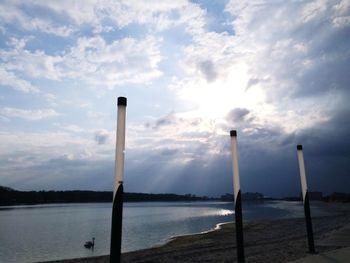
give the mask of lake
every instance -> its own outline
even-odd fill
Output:
[[[4,263],[21,262],[33,262],[103,255],[109,254],[109,250],[112,203],[90,203],[88,204],[59,204],[23,206],[0,207],[0,262]],[[219,223],[234,221],[233,203],[227,202],[211,202],[141,202],[124,204],[123,225],[122,250],[124,252],[160,245],[164,243],[174,236],[201,232],[211,230]],[[262,202],[247,202],[243,204],[243,219],[247,221],[261,219],[275,219],[297,217],[303,217],[303,207],[301,202],[269,201]],[[84,242],[91,239],[95,237],[95,246],[93,251],[83,247]],[[322,209],[312,206],[312,215],[319,215],[323,213]]]

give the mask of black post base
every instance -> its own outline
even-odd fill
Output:
[[[117,190],[116,195],[113,201],[112,219],[111,236],[110,258],[110,263],[120,263],[121,261],[121,246],[122,230],[123,198],[123,186],[124,185],[120,184]]]
[[[242,215],[241,198],[241,192],[240,189],[237,195],[237,200],[235,200],[235,217],[236,233],[237,253],[237,255],[238,263],[243,263],[245,262],[244,251],[243,229]]]
[[[312,226],[312,221],[311,217],[309,199],[308,192],[306,192],[304,203],[304,210],[306,222],[307,233],[308,239],[309,253],[315,254],[316,253],[314,243],[313,231]]]

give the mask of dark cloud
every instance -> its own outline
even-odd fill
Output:
[[[258,78],[250,78],[247,84],[246,89],[248,89],[253,86],[261,82],[262,81]]]
[[[96,142],[100,145],[106,144],[107,140],[108,140],[109,136],[108,132],[103,130],[100,130],[95,132],[95,138],[94,138]]]
[[[350,186],[350,143],[349,139],[350,125],[349,115],[350,111],[339,112],[330,120],[326,123],[304,130],[296,138],[297,142],[303,144],[304,153],[307,170],[309,176],[312,189],[330,192],[338,191],[339,192],[349,192]]]
[[[192,126],[199,126],[202,122],[203,120],[201,118],[197,118],[193,120],[190,122],[191,127]]]
[[[178,149],[173,149],[167,148],[162,150],[161,151],[161,155],[166,156],[170,156],[175,154],[178,153]]]
[[[176,123],[178,120],[174,113],[169,113],[168,115],[161,117],[153,122],[154,123],[148,122],[143,125],[147,128],[148,128],[152,127],[154,129],[158,129],[164,126],[172,125]]]
[[[297,78],[297,88],[293,94],[297,97],[304,97],[309,96],[313,97],[321,94],[328,91],[335,90],[349,90],[350,76],[347,69],[350,68],[350,56],[346,56],[346,57],[338,59],[335,61],[330,58],[324,58],[328,61],[323,61],[318,62],[313,68],[304,72],[301,77]],[[338,57],[341,54],[337,54]],[[349,43],[350,46],[350,40]]]
[[[350,129],[350,111],[344,110],[335,113],[327,122],[321,123],[295,133],[287,133],[278,127],[257,128],[252,132],[246,132],[238,129],[238,145],[241,176],[241,186],[243,191],[258,191],[270,196],[282,197],[287,196],[298,196],[301,191],[296,150],[296,144],[303,144],[309,188],[312,191],[322,191],[325,195],[337,191],[348,192],[350,185],[350,141],[348,137]],[[209,163],[205,157],[196,159],[186,165],[176,176],[173,182],[174,189],[183,189],[185,193],[191,189],[184,182],[193,184],[192,189],[198,193],[206,192],[213,195],[231,191],[231,178],[232,174],[229,139],[228,135],[220,138],[223,146],[223,151],[228,153],[228,155],[208,157]],[[198,148],[196,152],[204,154],[210,149]]]
[[[287,134],[282,134],[279,139],[279,141],[278,141],[280,146],[285,146],[290,145],[296,142],[296,136],[295,132]]]
[[[268,100],[277,105],[282,109],[281,98],[291,99],[295,98],[299,99],[308,98],[316,99],[328,92],[349,91],[350,75],[347,70],[350,66],[350,53],[348,48],[350,44],[350,26],[348,22],[337,26],[335,21],[339,21],[345,13],[349,13],[349,8],[344,6],[335,8],[337,1],[326,1],[326,3],[317,2],[313,3],[295,2],[272,5],[266,4],[257,9],[248,5],[245,11],[253,18],[244,30],[260,44],[261,49],[254,56],[254,61],[250,67],[249,73],[251,77],[247,85],[247,89],[259,83],[266,91]],[[303,15],[308,5],[314,5],[315,11],[307,16]],[[329,5],[327,9],[323,9],[323,4]],[[300,21],[296,22],[294,17],[299,17]],[[277,18],[275,14],[280,14]]]
[[[164,126],[169,125],[173,123],[173,117],[171,116],[165,116],[167,117],[162,117],[164,118],[159,119],[155,122],[155,126],[153,127],[158,128],[161,126]]]
[[[257,134],[248,134],[240,133],[238,139],[242,187],[243,191],[255,191],[262,192],[271,196],[295,196],[299,194],[300,190],[298,163],[296,156],[296,144],[303,144],[309,187],[311,191],[321,191],[326,194],[329,194],[336,191],[343,192],[348,192],[350,185],[350,143],[348,139],[349,130],[349,122],[345,122],[343,113],[336,116],[326,123],[320,124],[308,129],[303,130],[298,133],[287,134],[277,128],[264,130],[259,129]],[[339,122],[339,116],[343,116],[342,122]]]
[[[203,75],[204,75],[207,82],[212,82],[216,80],[218,76],[218,75],[215,69],[213,62],[210,60],[204,60],[206,61],[199,62],[197,65],[198,68]]]
[[[269,78],[261,78],[254,77],[250,78],[247,84],[246,89],[247,90],[255,85],[259,84],[260,83],[265,83],[269,81]]]
[[[242,122],[247,116],[250,112],[248,109],[242,108],[236,108],[232,110],[227,114],[226,119],[229,122]]]
[[[349,138],[350,130],[350,110],[344,109],[345,110],[340,110],[334,113],[334,115],[331,119],[326,122],[321,124],[302,131],[298,136],[297,140],[304,143],[310,153],[315,156],[322,156],[332,158],[343,157],[350,158],[350,142]],[[350,169],[350,163],[349,166]]]
[[[350,129],[350,110],[344,109],[340,111],[336,111],[328,121],[294,133],[286,133],[278,126],[262,127],[246,130],[238,128],[238,150],[242,191],[261,192],[269,196],[278,197],[299,195],[301,191],[296,150],[296,144],[303,144],[308,183],[310,191],[321,191],[327,194],[337,191],[347,192],[350,185],[350,141],[348,137]],[[133,192],[159,192],[190,193],[216,196],[232,191],[232,165],[229,133],[222,136],[214,136],[214,134],[183,134],[190,137],[211,138],[198,143],[197,147],[183,148],[174,148],[166,147],[160,150],[149,151],[146,155],[143,150],[132,149],[127,152],[125,162],[125,190]],[[22,186],[28,189],[90,189],[111,190],[114,166],[113,160],[108,161],[72,160],[66,156],[62,156],[34,168],[29,168],[24,171],[26,175],[21,177]],[[161,143],[180,143],[175,141],[169,141]],[[16,183],[7,184],[16,188]],[[189,157],[190,161],[181,161]],[[253,126],[248,121],[247,125]]]
[[[269,141],[274,140],[276,144],[277,142],[277,140],[281,139],[281,138],[283,135],[283,133],[280,128],[276,127],[257,127],[250,131],[249,134],[249,140],[254,141],[256,141],[257,140],[271,142]]]

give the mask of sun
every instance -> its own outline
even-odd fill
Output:
[[[249,80],[248,67],[243,64],[236,64],[228,69],[229,74],[225,77],[219,78],[211,83],[202,78],[195,78],[190,81],[181,89],[179,94],[182,99],[188,101],[191,108],[187,113],[188,115],[206,118],[217,119],[224,119],[229,111],[235,108],[246,108],[250,109],[262,102],[265,96],[262,90],[256,87],[247,90],[247,84]]]

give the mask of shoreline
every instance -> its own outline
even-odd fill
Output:
[[[227,224],[234,224],[234,221],[229,221],[231,222],[227,222],[217,223],[214,227],[204,231],[192,233],[186,234],[182,234],[171,236],[165,241],[161,244],[157,245],[154,246],[149,248],[144,248],[147,249],[151,249],[166,245],[168,243],[178,238],[180,238],[190,236],[198,236],[203,234],[207,234],[217,230],[221,229],[221,226]],[[129,253],[136,252],[140,250],[144,250],[145,249],[140,249],[138,250],[125,252],[125,253]],[[123,253],[124,255],[124,252]]]
[[[172,237],[165,244],[145,249],[123,253],[122,256],[122,262],[235,262],[236,258],[235,231],[235,226],[234,222],[218,223],[213,229],[199,233]],[[307,245],[305,222],[304,218],[290,218],[288,219],[251,221],[244,224],[244,235],[246,262],[258,263],[259,262],[286,262],[300,259],[309,255]],[[350,247],[350,230],[349,224],[350,220],[350,207],[348,206],[344,209],[334,209],[334,214],[329,216],[313,217],[313,225],[316,249],[318,253],[322,253],[345,247]],[[109,262],[109,255],[101,256],[53,261],[46,261],[52,263],[105,263]],[[349,232],[349,235],[342,237],[342,243],[339,243],[339,236],[344,233],[344,229]]]

